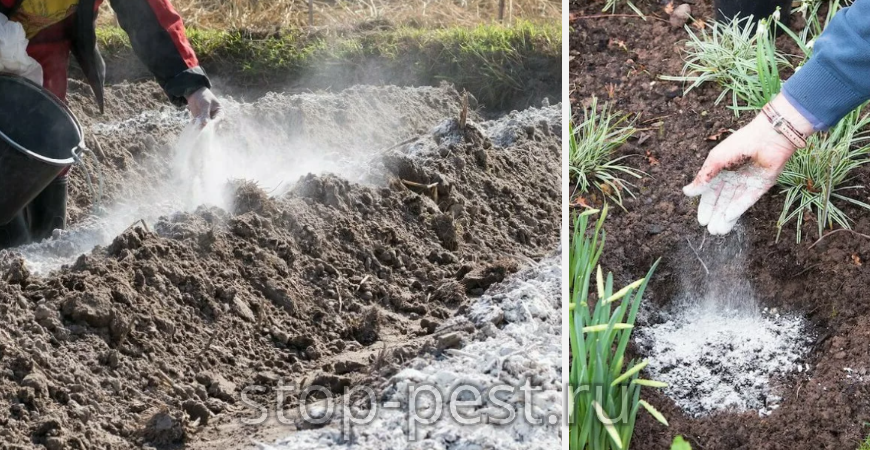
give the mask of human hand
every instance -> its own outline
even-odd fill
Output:
[[[796,150],[795,144],[775,130],[764,114],[759,114],[753,121],[730,136],[712,150],[692,183],[682,189],[684,194],[691,197],[701,195],[698,211],[698,222],[714,235],[724,235],[731,231],[737,220],[775,184],[787,161]],[[781,94],[772,101],[773,107],[806,136],[812,133],[812,126]]]
[[[206,125],[212,120],[216,119],[220,116],[221,110],[221,105],[217,98],[211,90],[207,88],[202,88],[187,97],[188,108],[194,120],[202,127]]]

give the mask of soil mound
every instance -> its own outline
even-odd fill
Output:
[[[517,121],[515,137],[507,146],[495,145],[485,126],[470,119],[464,129],[459,126],[460,95],[452,88],[355,88],[340,94],[287,96],[271,95],[254,104],[231,104],[231,118],[220,135],[242,154],[279,149],[291,157],[275,165],[275,172],[320,153],[320,161],[342,154],[348,161],[289,179],[281,188],[237,180],[229,183],[228,207],[205,206],[166,214],[157,200],[141,209],[143,201],[165,194],[173,157],[169,145],[184,125],[183,117],[169,108],[134,114],[135,105],[151,105],[156,86],[148,84],[109,89],[118,109],[108,124],[91,115],[77,94],[71,97],[92,138],[101,141],[96,158],[103,175],[103,216],[86,217],[93,204],[81,169],[73,175],[74,229],[66,236],[18,252],[0,252],[0,320],[8,325],[0,330],[0,440],[13,447],[41,444],[49,448],[133,448],[144,445],[163,448],[196,441],[205,424],[226,424],[252,412],[240,403],[240,391],[251,384],[271,388],[283,382],[323,386],[334,392],[393,374],[397,365],[436,339],[437,324],[468,308],[471,299],[530,259],[538,259],[558,247],[560,218],[560,105],[541,109],[542,121]],[[99,247],[61,268],[55,259],[34,271],[33,258],[69,246],[67,256],[77,255],[76,232],[87,234]],[[256,139],[253,122],[267,122],[279,134]],[[261,400],[274,402],[274,392],[258,392]],[[129,219],[136,216],[146,219],[135,227]],[[163,214],[152,221],[147,213]],[[126,201],[132,208],[115,208]]]

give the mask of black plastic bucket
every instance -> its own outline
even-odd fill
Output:
[[[74,159],[84,147],[82,128],[71,112],[61,100],[40,86],[24,78],[15,75],[0,73],[0,225],[7,224],[53,180],[65,169],[74,163]]]
[[[716,14],[716,20],[722,22],[727,22],[736,18],[741,19],[745,18],[751,15],[754,22],[772,15],[779,6],[780,10],[780,20],[783,24],[788,25],[791,11],[792,0],[714,0],[714,7]]]

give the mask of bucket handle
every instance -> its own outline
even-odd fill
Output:
[[[94,152],[89,148],[82,142],[73,149],[73,157],[75,164],[83,168],[85,172],[87,185],[93,201],[92,208],[92,214],[96,215],[102,211],[101,205],[103,194],[103,178],[101,168]],[[85,153],[90,153],[95,161],[94,165],[96,169],[97,187],[95,190],[90,170],[84,162],[83,157]],[[95,141],[98,148],[99,148],[99,142]]]

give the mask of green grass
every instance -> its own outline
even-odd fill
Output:
[[[672,443],[670,450],[692,450],[691,446],[681,435],[677,435]]]
[[[352,78],[361,72],[376,67],[385,77],[416,84],[435,84],[443,80],[469,90],[481,103],[494,107],[506,107],[515,99],[533,90],[529,79],[550,77],[556,85],[561,81],[561,26],[557,23],[546,24],[523,22],[510,26],[494,24],[465,28],[426,29],[405,27],[393,29],[312,34],[299,30],[284,30],[278,33],[256,35],[246,31],[188,30],[190,41],[202,64],[210,72],[228,78],[241,87],[293,81],[306,76],[313,79],[322,78],[325,83],[343,78]],[[121,29],[109,27],[98,29],[98,43],[109,57],[131,54],[128,37]]]
[[[868,435],[860,444],[857,450],[870,450],[870,435]],[[863,424],[865,427],[869,425],[868,423]]]
[[[760,21],[759,27],[751,26],[751,17],[725,23],[713,22],[706,28],[697,33],[686,26],[689,36],[684,55],[684,65],[681,76],[660,76],[664,80],[688,83],[686,93],[706,82],[715,82],[724,89],[716,100],[716,105],[730,95],[731,99],[731,108],[736,112],[760,109],[763,104],[778,93],[781,85],[779,74],[780,70],[791,66],[787,57],[775,48],[775,36],[767,19]]]
[[[576,450],[620,450],[629,448],[638,411],[642,407],[666,426],[666,419],[648,403],[640,399],[641,387],[665,387],[664,383],[640,378],[640,371],[650,363],[646,360],[625,362],[625,353],[646,286],[658,263],[654,264],[645,277],[618,290],[614,288],[613,274],[608,274],[605,281],[599,262],[604,249],[605,234],[603,228],[607,212],[606,207],[590,230],[590,218],[599,211],[589,210],[579,215],[575,222],[569,257],[569,287],[571,294],[569,306],[569,330],[571,361],[569,378],[574,407],[569,411],[569,448]],[[596,275],[593,288],[593,271]]]
[[[632,195],[629,188],[632,184],[624,179],[626,177],[641,178],[643,173],[622,163],[628,156],[615,157],[615,151],[637,132],[629,115],[614,113],[606,102],[599,110],[597,98],[593,97],[590,106],[584,109],[582,120],[575,129],[573,119],[569,125],[569,175],[576,180],[576,189],[585,194],[595,187],[622,206],[622,190]]]
[[[836,13],[842,8],[852,3],[850,0],[804,0],[797,8],[793,8],[792,14],[801,13],[806,20],[806,26],[797,34],[802,38],[799,40],[805,43],[818,37]],[[827,5],[828,8],[823,21],[820,12],[822,5]]]
[[[863,186],[850,185],[850,172],[870,161],[870,133],[866,130],[870,122],[870,116],[861,114],[862,108],[858,108],[849,114],[828,132],[816,134],[810,137],[805,148],[798,149],[787,163],[784,171],[777,180],[785,195],[783,209],[777,224],[777,240],[784,226],[792,221],[796,221],[796,237],[798,244],[802,237],[802,228],[805,212],[815,215],[820,238],[825,227],[831,227],[836,224],[849,230],[851,220],[837,204],[852,204],[870,210],[870,205],[854,198],[847,196],[845,191],[862,188]]]
[[[781,66],[789,66],[786,58],[776,48],[774,27],[769,19],[762,19],[757,26],[755,40],[755,67],[739,67],[734,72],[734,84],[728,87],[745,104],[742,106],[732,105],[736,112],[743,111],[759,111],[780,92],[782,84],[780,73]]]

